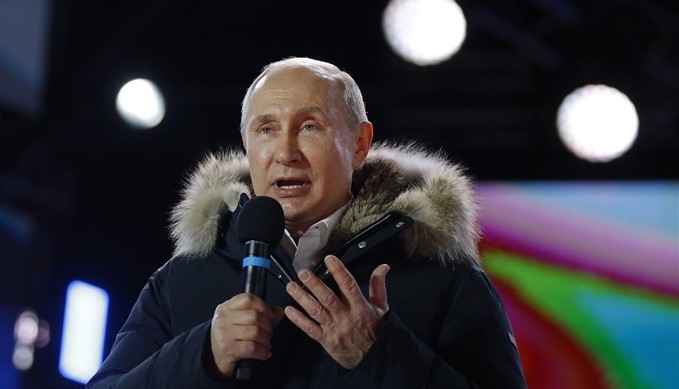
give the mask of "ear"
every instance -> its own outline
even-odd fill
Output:
[[[363,164],[366,159],[372,143],[373,135],[373,128],[372,124],[368,121],[363,121],[359,126],[356,131],[355,144],[355,149],[353,157],[352,164],[353,169],[359,169]]]

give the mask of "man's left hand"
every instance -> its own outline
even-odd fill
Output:
[[[325,264],[339,287],[342,296],[337,296],[325,283],[309,270],[300,270],[299,277],[313,296],[294,282],[288,283],[286,290],[297,303],[307,312],[308,316],[291,306],[285,307],[285,314],[292,322],[313,339],[320,343],[330,356],[346,369],[352,369],[357,366],[373,343],[375,339],[385,313],[389,310],[387,299],[385,280],[390,267],[385,264],[379,266],[372,272],[369,288],[369,302],[365,299],[355,279],[336,256],[326,256]]]

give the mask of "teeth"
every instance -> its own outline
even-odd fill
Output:
[[[280,189],[287,190],[293,190],[304,187],[305,182],[301,180],[291,180],[293,179],[287,180],[281,179],[276,182],[276,184]]]

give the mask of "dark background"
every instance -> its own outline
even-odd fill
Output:
[[[677,180],[679,163],[679,46],[679,13],[676,1],[651,0],[500,0],[458,1],[468,19],[467,38],[459,54],[438,66],[420,67],[403,61],[391,51],[382,34],[381,15],[388,1],[246,1],[240,2],[114,1],[51,1],[42,87],[37,108],[21,109],[8,102],[0,104],[0,228],[0,302],[16,309],[31,307],[52,327],[52,343],[36,352],[36,365],[24,375],[25,387],[67,387],[72,384],[60,377],[56,369],[66,284],[77,277],[106,289],[111,295],[107,350],[149,274],[169,258],[172,248],[167,235],[167,213],[178,200],[183,179],[205,152],[239,144],[238,126],[241,100],[245,90],[264,64],[289,56],[307,56],[335,63],[354,76],[361,87],[378,140],[416,140],[434,148],[442,148],[477,180]],[[639,137],[630,152],[606,164],[590,164],[568,153],[558,138],[554,120],[561,100],[574,89],[595,82],[618,88],[635,103],[640,120]],[[130,129],[115,113],[115,96],[122,83],[141,76],[156,81],[166,99],[167,117],[157,128],[144,131]]]

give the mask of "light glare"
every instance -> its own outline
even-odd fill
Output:
[[[38,317],[33,311],[24,311],[19,316],[15,324],[15,328],[14,330],[17,343],[25,345],[33,345],[38,336]]]
[[[116,99],[116,106],[119,113],[124,120],[130,125],[137,128],[150,128],[159,124],[165,116],[165,105],[163,97],[157,86],[149,80],[140,78],[127,82],[120,90]]]
[[[50,328],[48,323],[43,320],[39,321],[37,337],[35,342],[35,346],[39,348],[44,347],[50,342]]]
[[[77,280],[70,283],[67,290],[64,324],[59,365],[59,370],[63,376],[76,382],[85,383],[94,375],[101,364],[103,358],[104,340],[109,298],[107,293],[102,289]]]
[[[457,3],[452,0],[392,0],[388,5],[383,14],[383,28],[388,44],[397,54],[406,60],[421,66],[438,64],[448,59],[459,50],[466,36],[466,22],[463,12]]]
[[[574,91],[564,99],[557,113],[557,126],[559,136],[568,149],[580,158],[593,162],[607,162],[622,155],[630,148],[637,136],[639,123],[636,110],[632,102],[621,92],[614,88],[603,85],[587,85]]]
[[[14,366],[17,370],[24,371],[28,370],[33,365],[34,359],[34,351],[32,346],[26,345],[21,345],[17,344],[14,349],[12,356],[12,362]]]

